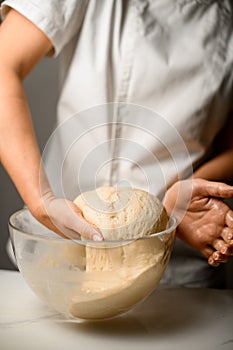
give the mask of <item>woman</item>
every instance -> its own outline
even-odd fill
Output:
[[[75,130],[81,128],[85,115],[84,111],[91,107],[112,102],[122,102],[108,114],[104,113],[105,128],[94,135],[87,133],[87,150],[95,148],[103,140],[110,143],[108,159],[126,159],[123,143],[118,141],[126,138],[127,144],[143,139],[147,148],[156,158],[156,162],[140,158],[126,164],[121,162],[111,162],[110,169],[100,176],[100,183],[111,180],[115,184],[120,178],[133,179],[141,187],[141,180],[135,165],[139,161],[139,166],[145,167],[151,184],[151,191],[157,194],[164,193],[169,186],[164,203],[169,212],[174,210],[180,221],[177,235],[196,250],[178,241],[174,251],[174,268],[168,269],[165,282],[189,285],[217,285],[213,271],[200,256],[205,256],[213,267],[230,259],[232,245],[233,212],[218,198],[233,197],[233,188],[219,181],[233,180],[232,145],[227,138],[225,148],[219,149],[215,157],[207,160],[215,138],[227,122],[232,107],[233,53],[232,1],[151,1],[147,0],[123,1],[74,1],[32,1],[6,0],[2,6],[3,23],[0,30],[1,122],[0,158],[27,206],[38,220],[62,236],[76,237],[80,234],[91,239],[102,239],[99,230],[87,224],[71,201],[58,198],[60,188],[48,182],[44,172],[40,168],[41,159],[36,142],[28,106],[21,85],[22,81],[45,55],[57,57],[60,53],[61,67],[61,93],[58,108],[58,136],[55,140],[56,150],[56,164],[62,164],[69,147],[63,133],[70,120],[74,120]],[[78,144],[65,159],[62,177],[68,199],[75,189],[69,186],[73,175],[73,153],[78,162],[82,161],[85,149]],[[144,129],[140,123],[131,136],[126,122],[129,115],[127,106],[132,103],[144,109],[143,120],[146,126],[142,139],[138,133]],[[155,143],[148,132],[152,124],[148,122],[148,110],[156,111],[163,117],[157,118],[164,126]],[[45,154],[49,178],[54,151],[52,146]],[[187,209],[190,198],[186,198],[185,206],[179,200],[188,189],[192,199]],[[193,181],[178,181],[190,176],[190,160],[194,168]],[[180,135],[182,147],[181,151],[174,135]],[[184,149],[191,157],[181,157]],[[163,181],[157,181],[159,174],[165,176]],[[174,157],[168,153],[174,149]],[[174,159],[178,167],[171,165]],[[174,131],[167,135],[168,128]],[[158,177],[153,182],[153,174]]]

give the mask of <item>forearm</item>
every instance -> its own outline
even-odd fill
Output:
[[[62,199],[55,198],[50,188],[41,164],[41,158],[34,132],[30,113],[19,76],[12,70],[5,67],[2,69],[0,64],[0,75],[1,79],[0,90],[0,158],[6,170],[11,177],[21,196],[29,209],[38,221],[63,237],[73,238],[77,239],[81,235],[85,238],[95,240],[103,240],[102,236],[99,230],[88,223],[84,220],[78,207],[72,202]]]
[[[52,46],[50,40],[30,21],[20,14],[11,9],[0,28],[0,160],[13,181],[23,200],[32,212],[41,204],[42,195],[50,191],[48,183],[45,176],[40,168],[41,164],[41,159],[34,132],[30,113],[26,98],[22,86],[22,81],[43,57],[51,50]]]
[[[42,204],[41,199],[43,195],[50,190],[48,183],[41,167],[41,158],[34,132],[29,109],[19,76],[13,71],[5,66],[0,66],[0,75],[1,79],[0,90],[0,160],[14,183],[24,201],[33,213]]]
[[[232,182],[233,180],[233,149],[231,148],[229,149],[224,151],[209,161],[207,162],[195,171],[193,175],[194,178],[202,178],[208,180],[215,181]]]
[[[32,121],[27,101],[22,88],[22,81],[45,55],[53,51],[53,46],[49,38],[36,26],[17,11],[11,10],[0,27],[0,159],[15,185],[24,201],[37,220],[52,230],[63,236],[77,239],[81,235],[88,239],[95,239],[96,235],[102,240],[100,232],[85,221],[78,207],[72,202],[62,199],[55,198],[51,190],[45,175],[41,166],[41,158],[33,128]]]

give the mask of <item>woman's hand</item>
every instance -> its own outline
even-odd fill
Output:
[[[80,239],[81,235],[83,238],[89,240],[100,241],[104,239],[99,229],[88,223],[84,218],[79,208],[71,201],[64,199],[56,198],[51,192],[43,196],[43,204],[34,211],[32,213],[36,219],[44,225],[58,234],[63,237],[73,239]]]
[[[193,179],[178,182],[173,185],[167,192],[165,197],[164,204],[168,212],[174,214],[178,219],[179,223],[177,231],[177,236],[185,242],[202,253],[207,258],[210,265],[217,266],[221,263],[228,261],[233,254],[233,212],[222,200],[222,198],[233,198],[233,187],[219,182],[214,182],[201,179]]]

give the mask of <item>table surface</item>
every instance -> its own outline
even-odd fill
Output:
[[[177,288],[158,288],[145,300],[128,313],[109,320],[86,322],[88,321],[72,322],[65,320],[58,314],[40,301],[27,286],[19,272],[0,270],[0,350],[28,349],[33,350],[52,350],[95,349],[124,350],[128,349],[137,350],[157,350],[195,349],[202,350],[214,349],[233,350],[233,290],[199,289]]]

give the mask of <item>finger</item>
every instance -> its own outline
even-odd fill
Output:
[[[227,256],[218,251],[215,251],[212,255],[212,257],[216,263],[226,263],[228,260],[229,262],[230,256]]]
[[[215,249],[212,249],[214,248],[210,246],[206,246],[202,251],[202,254],[207,258],[208,258],[214,253]]]
[[[228,262],[231,257],[232,256],[227,256],[218,251],[215,251],[209,256],[208,261],[209,265],[214,266],[212,267],[217,267],[221,264],[219,263],[224,263]]]
[[[49,228],[63,238],[70,239],[80,239],[81,237],[79,233],[68,228],[64,225],[58,222],[54,222],[50,217],[51,223],[51,225],[47,225]]]
[[[77,232],[72,230],[73,229],[69,229],[64,227],[62,229],[62,234],[61,236],[67,239],[75,240],[79,240],[81,239],[81,235]]]
[[[231,255],[232,253],[232,247],[228,245],[230,244],[225,243],[223,239],[217,239],[213,241],[212,246],[218,251],[222,254],[227,255]]]
[[[233,211],[231,210],[229,210],[226,215],[226,224],[229,228],[233,229]],[[232,236],[231,240],[233,238],[233,234],[232,232]]]
[[[63,228],[63,237],[73,240],[80,240],[82,238],[86,240],[98,241],[102,241],[104,239],[99,239],[99,236],[96,240],[95,237],[91,236],[87,233],[87,235],[85,232],[82,234],[77,233],[76,231],[71,229],[65,228]]]
[[[79,239],[82,237],[85,239],[89,240],[98,241],[102,241],[103,239],[102,235],[101,235],[100,231],[92,226],[86,223],[84,223],[80,220],[76,220],[75,224],[73,221],[73,223],[72,228],[65,227],[61,229],[63,234],[66,238],[75,239]]]
[[[98,241],[102,241],[103,239],[103,237],[100,230],[87,222],[84,218],[80,217],[76,217],[73,223],[72,227],[72,231],[76,231],[84,238],[88,240]]]
[[[224,198],[232,198],[233,196],[233,186],[231,186],[221,182],[208,181],[208,180],[201,179],[198,179],[194,180],[193,194],[196,196],[208,196]]]
[[[212,267],[217,267],[221,264],[219,262],[215,261],[212,255],[208,258],[208,261],[209,265],[214,266]]]
[[[225,227],[222,231],[221,236],[225,242],[231,245],[233,244],[233,230],[231,228],[227,227]]]

